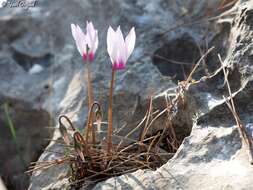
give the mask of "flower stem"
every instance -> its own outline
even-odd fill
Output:
[[[89,63],[90,63],[88,59],[86,61],[86,67],[87,67],[85,75],[87,76],[86,81],[87,79],[87,92],[88,94],[87,93],[88,97],[88,108],[90,109],[93,103],[93,93],[91,79],[90,72]]]
[[[115,74],[115,70],[113,68],[112,70],[112,74],[110,86],[109,96],[109,100],[108,117],[108,128],[107,145],[107,153],[110,154],[112,147],[112,130],[113,132],[112,123],[112,112],[113,96],[113,90]]]
[[[85,75],[87,86],[88,105],[88,110],[90,110],[92,106],[93,102],[93,90],[91,81],[90,70],[89,66],[90,62],[88,56],[88,51],[89,49],[87,45],[86,55],[87,57],[85,60],[86,66]],[[88,144],[89,140],[87,137],[89,136],[90,127],[91,128],[92,126],[90,125],[94,122],[92,120],[93,116],[91,112],[91,114],[92,115],[88,114],[85,131],[86,135],[86,140]],[[89,122],[90,120],[91,117],[91,122]]]

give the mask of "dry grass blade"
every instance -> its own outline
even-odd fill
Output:
[[[195,65],[193,69],[189,75],[186,81],[186,84],[188,84],[191,80],[194,73],[200,64],[203,60],[214,48],[215,47],[212,47],[206,51],[205,54],[203,54],[199,60]]]
[[[226,69],[224,64],[219,54],[218,56],[221,63],[221,66],[223,70],[225,81],[229,94],[229,100],[226,100],[226,102],[235,119],[237,125],[239,129],[241,137],[248,147],[249,159],[250,163],[253,164],[253,143],[251,138],[248,134],[246,128],[240,118],[236,110],[235,104],[234,103],[233,96],[232,94],[230,85],[228,79],[228,75],[229,71],[227,70]]]
[[[144,118],[145,120],[142,121],[144,122],[146,119],[145,127],[144,126],[142,133],[141,131],[140,143],[143,143],[143,140],[146,134],[148,129],[147,129],[150,118],[152,116],[153,104],[153,99],[154,98],[150,97],[148,110]]]
[[[137,130],[140,128],[147,118],[148,116],[148,112],[149,112],[148,110],[144,117],[138,125],[125,136],[124,138],[127,138]],[[117,151],[122,144],[123,142],[123,138],[118,145],[117,147]],[[140,133],[143,134],[143,133],[144,132]]]
[[[166,128],[168,128],[170,133],[169,132],[170,136],[169,134],[167,138],[166,137],[166,141],[172,148],[171,152],[172,150],[172,152],[176,151],[179,147],[179,142],[178,142],[176,134],[173,126],[172,125],[170,116],[170,112],[169,111],[171,111],[172,105],[171,107],[172,103],[169,103],[168,96],[165,96],[166,103],[168,111],[168,119],[169,118],[167,122],[166,123]],[[169,136],[171,140],[172,138],[172,143],[168,138]]]
[[[63,156],[65,157],[54,160],[50,161],[38,162],[33,166],[28,167],[30,168],[28,171],[24,172],[29,174],[39,170],[45,170],[57,165],[65,164],[69,163],[70,159],[69,157]]]
[[[153,100],[151,96],[148,105],[148,109],[144,117],[139,124],[124,137],[111,133],[111,136],[120,139],[120,144],[108,146],[108,142],[101,140],[100,142],[90,141],[86,141],[91,138],[89,135],[91,128],[87,129],[86,138],[77,131],[67,116],[61,116],[59,120],[60,128],[64,144],[62,144],[62,140],[53,140],[56,144],[64,146],[66,152],[61,152],[46,150],[64,157],[50,161],[43,161],[32,163],[28,173],[40,170],[45,170],[58,165],[67,164],[71,167],[70,186],[79,187],[88,181],[92,182],[104,180],[112,176],[120,175],[140,169],[155,169],[166,162],[165,157],[170,157],[174,155],[173,153],[161,153],[156,148],[165,134],[166,127],[160,132],[150,137],[146,137],[149,130],[156,120],[166,113],[168,113],[168,106],[163,110],[159,110],[153,111]],[[138,130],[138,129],[143,126],[143,130],[142,130],[138,140],[129,138],[130,135]],[[101,125],[102,121],[102,114],[100,110],[95,112],[97,126]],[[91,120],[94,106],[92,106],[90,110],[88,118],[89,118],[88,125],[92,122]],[[62,124],[62,119],[65,119],[68,123],[71,129],[71,131]],[[94,131],[92,135],[94,138],[96,133],[107,133],[108,137],[108,131]],[[123,145],[123,141],[128,143]]]
[[[236,4],[237,1],[238,3],[238,0],[222,0],[218,8],[219,10],[223,10],[231,7]]]
[[[164,114],[166,113],[167,109],[166,107],[165,110],[164,108],[161,112],[160,110],[160,113],[155,116],[150,122],[147,126],[145,131],[144,132],[143,136],[145,137],[148,131],[154,122],[160,117]]]

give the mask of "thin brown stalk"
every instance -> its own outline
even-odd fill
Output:
[[[114,155],[115,158],[119,158],[117,157],[125,151],[128,150],[136,145],[140,145],[140,141],[133,140],[131,139],[129,140],[132,140],[134,143],[127,146],[122,149],[116,153]],[[147,138],[143,140],[143,142],[148,141],[156,137],[153,136],[148,138]],[[108,164],[108,166],[109,168],[114,159],[112,157]],[[146,145],[142,143],[141,145],[147,147],[148,149],[148,145]],[[123,136],[122,138],[124,138]]]
[[[167,100],[166,96],[165,95],[165,99],[167,106],[167,113],[168,119],[169,120],[165,121],[165,127],[164,127],[159,139],[158,140],[156,144],[156,148],[157,148],[162,140],[162,138],[163,138],[165,133],[168,128],[168,124],[173,130],[173,127],[171,127],[171,123],[170,112],[170,107]]]
[[[218,8],[218,10],[223,10],[228,8],[234,5],[238,0],[222,0]]]
[[[226,71],[225,66],[219,54],[218,56],[221,63],[221,66],[223,70],[225,81],[229,93],[229,97],[230,101],[228,99],[227,104],[228,106],[233,115],[236,122],[237,126],[239,129],[241,137],[244,141],[245,143],[248,147],[249,160],[252,165],[253,163],[253,143],[251,138],[248,134],[244,124],[243,123],[240,118],[236,110],[235,106],[231,89],[228,79],[228,71]]]
[[[174,147],[174,150],[177,150],[179,142],[178,142],[177,138],[176,133],[173,126],[172,125],[170,114],[171,114],[171,109],[173,104],[170,104],[168,98],[168,96],[165,96],[166,103],[168,110],[167,115],[168,113],[168,121],[166,123],[167,128],[170,129],[170,133],[168,133],[172,135],[173,142],[172,143],[168,143],[172,146],[173,149]],[[166,141],[168,141],[168,138],[166,138]]]
[[[147,132],[148,128],[147,129],[149,121],[152,114],[153,106],[153,99],[154,98],[150,97],[148,110],[147,113],[146,121],[145,126],[143,129],[143,131],[141,133],[140,141],[142,144],[144,137],[145,139],[145,136]]]
[[[135,140],[130,138],[117,135],[113,134],[115,135],[112,136],[120,139],[127,140],[131,142],[135,143],[136,146],[138,144],[139,146],[140,142],[139,140]],[[151,140],[149,139],[153,137],[150,137],[143,140],[143,142],[145,142],[149,140]],[[108,133],[106,131],[102,131],[99,133]],[[131,145],[133,145],[132,143]]]
[[[52,141],[56,143],[58,144],[56,145],[62,146],[66,148],[66,147],[70,148],[74,148],[73,147],[72,145],[66,145],[66,144],[61,142],[61,140],[55,139],[57,140],[53,139],[49,139],[45,138],[47,139],[42,139],[48,142]]]
[[[89,67],[90,62],[88,58],[86,60],[86,68],[85,72],[86,70],[85,76],[86,74],[87,87],[87,91],[88,101],[89,109],[90,109],[93,103],[93,90],[91,81],[90,68],[89,69],[90,65]]]
[[[83,179],[70,183],[70,186],[73,185],[83,182],[90,180],[100,175],[104,175],[109,173],[104,173],[109,170],[105,170],[107,171],[99,172],[91,176],[84,179]],[[138,168],[131,169],[124,171],[118,173],[118,175],[120,175],[135,171],[139,169],[143,168],[143,165],[142,167],[138,167]],[[91,182],[93,183],[101,181],[108,179],[108,177],[102,177],[104,178],[100,178],[96,180],[92,180]],[[115,172],[113,176],[117,174]],[[109,168],[112,169],[114,168]]]
[[[140,142],[138,141],[134,143],[129,145],[118,152],[120,153],[129,149],[135,145],[140,145]],[[144,142],[150,140],[156,137],[154,136],[144,139],[143,143]],[[147,147],[149,146],[142,143],[141,145],[143,145]]]
[[[112,106],[113,102],[113,92],[115,76],[115,71],[116,70],[112,69],[112,73],[110,87],[109,96],[109,100],[108,117],[108,129],[107,144],[108,148],[107,146],[107,153],[110,154],[112,147],[112,136],[113,128],[112,124],[113,120],[112,115],[113,110]]]
[[[85,62],[86,64],[85,77],[87,88],[88,105],[88,109],[90,112],[93,102],[93,89],[91,80],[90,67],[89,69],[90,65],[90,62],[88,56],[87,57],[87,58]],[[89,127],[90,129],[90,124],[93,123],[92,117],[93,119],[93,114],[91,113],[92,114],[88,114],[88,116],[86,126],[86,130],[87,132]],[[86,50],[86,55],[88,55],[88,54],[89,49],[87,45]],[[92,120],[91,121],[91,122],[88,121]]]
[[[188,84],[192,78],[192,77],[194,73],[198,67],[199,65],[202,61],[214,48],[215,47],[212,47],[206,51],[205,54],[203,54],[199,60],[195,65],[188,77],[186,81],[186,84]]]
[[[148,131],[154,122],[165,113],[166,113],[167,109],[166,107],[164,110],[163,110],[151,120],[148,126],[147,126],[145,131],[144,132],[143,136],[145,137]]]
[[[154,144],[156,139],[160,136],[160,133],[158,133],[151,142],[148,148],[147,154],[149,155],[151,149]],[[147,156],[147,161],[146,159],[147,163],[149,159],[149,156]]]
[[[149,110],[151,109],[149,109],[148,110],[145,115],[144,117],[138,125],[125,136],[126,138],[130,136],[132,134],[137,130],[138,130],[143,123],[144,123],[147,118],[149,114]],[[123,142],[123,138],[118,145],[117,147],[117,151]],[[139,134],[143,134],[143,129],[142,132]],[[150,104],[149,102],[149,107],[150,108]],[[152,101],[151,99],[150,101]],[[140,138],[141,140],[141,137]]]
[[[63,157],[61,160],[59,157],[59,159],[51,161],[51,163],[45,162],[45,164],[42,163],[38,166],[34,165],[36,166],[32,167],[33,168],[29,170],[24,173],[29,173],[40,170],[45,170],[51,168],[53,166],[63,164],[69,161],[70,161],[68,157]]]

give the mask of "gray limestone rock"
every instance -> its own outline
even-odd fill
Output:
[[[235,96],[235,100],[239,115],[250,133],[252,133],[252,64],[252,1],[239,1],[235,7],[221,18],[212,21],[202,20],[194,24],[188,24],[210,14],[210,12],[220,15],[220,11],[216,10],[220,1],[216,0],[207,1],[195,0],[187,1],[159,0],[155,1],[141,0],[120,1],[114,0],[77,0],[73,1],[65,0],[57,1],[43,0],[27,11],[17,8],[0,8],[0,81],[0,104],[5,103],[8,99],[13,105],[12,116],[15,122],[20,122],[18,132],[27,162],[36,161],[39,153],[46,148],[39,158],[39,161],[51,160],[60,157],[54,152],[63,152],[63,147],[53,141],[60,139],[59,131],[43,127],[47,125],[57,127],[57,118],[62,114],[67,115],[80,130],[86,124],[87,108],[86,85],[84,81],[84,72],[86,68],[76,48],[71,35],[70,24],[75,23],[85,26],[85,20],[92,20],[99,33],[99,46],[94,63],[91,64],[92,81],[96,100],[100,102],[106,116],[108,91],[110,76],[110,60],[106,52],[106,33],[108,25],[115,27],[120,24],[124,32],[135,26],[137,35],[136,47],[124,71],[117,72],[114,96],[114,128],[118,129],[125,125],[120,134],[124,136],[128,132],[142,119],[145,114],[149,98],[152,93],[155,97],[154,102],[156,109],[160,111],[166,107],[164,96],[175,98],[178,80],[184,80],[203,52],[199,52],[199,47],[204,49],[212,46],[216,47],[207,57],[193,76],[196,80],[215,71],[220,65],[216,55],[220,53],[224,61],[230,69],[229,79]],[[238,130],[223,98],[227,93],[222,72],[191,87],[184,95],[186,106],[178,104],[173,117],[173,122],[177,134],[183,138],[187,136],[173,158],[155,171],[141,170],[95,184],[94,189],[228,189],[252,189],[253,169],[249,163],[245,149],[242,145]],[[68,185],[68,165],[64,165],[43,171],[34,172],[30,179],[29,190],[65,189]],[[166,117],[161,117],[150,132],[152,134],[164,128]],[[15,161],[17,155],[12,155],[9,161],[19,173],[25,169],[17,167],[20,163]],[[17,186],[23,178],[14,175],[10,183]],[[0,146],[0,152],[4,159],[9,158],[2,154],[7,152],[6,147]],[[50,138],[54,133],[49,145],[45,147],[44,138]],[[11,165],[5,160],[0,166],[0,168]],[[1,171],[1,176],[12,175],[5,170]],[[32,71],[36,65],[42,68],[39,72]],[[0,110],[0,123],[4,120],[2,110]],[[27,177],[23,187],[27,188]],[[0,128],[0,134],[7,130]],[[133,138],[138,137],[138,133],[134,133]],[[9,141],[5,139],[7,147]]]

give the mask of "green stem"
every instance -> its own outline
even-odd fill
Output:
[[[112,119],[112,112],[113,96],[113,88],[114,84],[115,72],[113,68],[112,70],[112,74],[110,86],[109,96],[109,100],[108,117],[108,129],[107,146],[107,153],[110,154],[112,147],[112,130],[113,132],[112,124],[113,120]]]
[[[4,106],[4,110],[7,122],[7,124],[10,130],[14,144],[15,144],[17,151],[19,157],[24,166],[26,166],[26,164],[25,160],[22,155],[20,148],[20,147],[17,140],[16,131],[13,123],[11,118],[9,114],[9,107],[8,103],[5,103]]]

